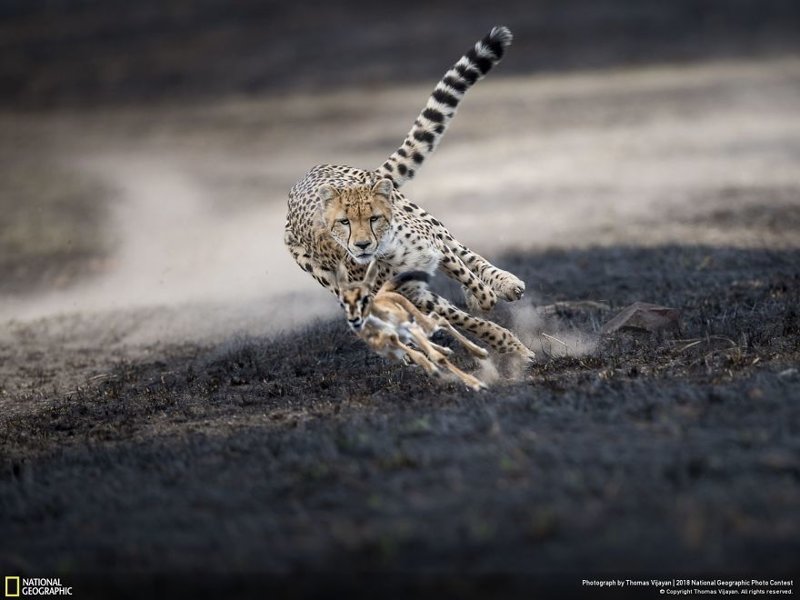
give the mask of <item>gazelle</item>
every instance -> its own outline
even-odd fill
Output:
[[[425,315],[404,296],[395,291],[397,287],[409,281],[428,283],[430,275],[422,270],[402,273],[383,284],[377,292],[372,293],[379,270],[378,262],[372,261],[363,280],[358,282],[349,282],[347,269],[343,262],[339,264],[336,283],[339,290],[339,300],[346,313],[349,327],[378,354],[383,357],[418,364],[429,376],[439,376],[444,372],[456,377],[468,387],[477,391],[487,387],[483,382],[459,369],[447,359],[452,350],[434,343],[428,338],[441,329],[446,330],[455,338],[474,356],[484,359],[488,355],[487,351],[473,343],[452,327],[446,319],[435,313]]]

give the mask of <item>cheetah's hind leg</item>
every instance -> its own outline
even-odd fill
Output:
[[[516,354],[526,361],[532,361],[535,357],[535,353],[524,345],[512,332],[491,321],[472,315],[461,310],[445,299],[433,293],[426,287],[415,282],[405,282],[399,290],[404,295],[422,311],[434,312],[453,325],[476,336],[489,345],[500,354]]]

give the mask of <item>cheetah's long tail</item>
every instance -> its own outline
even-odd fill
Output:
[[[427,157],[435,150],[466,91],[484,76],[501,60],[507,47],[511,44],[512,35],[509,29],[502,26],[493,28],[484,38],[479,41],[447,71],[435,88],[426,105],[418,117],[402,144],[376,172],[378,176],[391,179],[397,188],[414,177],[415,173]]]

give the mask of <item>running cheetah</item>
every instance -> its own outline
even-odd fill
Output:
[[[489,311],[500,297],[508,302],[520,299],[526,285],[512,274],[497,268],[456,240],[442,223],[402,195],[399,188],[414,176],[419,167],[437,146],[466,91],[499,62],[513,37],[506,27],[495,27],[448,70],[438,84],[400,147],[378,168],[370,171],[346,166],[320,165],[313,168],[290,189],[284,241],[296,262],[334,295],[339,295],[336,273],[339,264],[344,259],[351,279],[363,279],[368,263],[376,259],[380,268],[375,283],[378,288],[390,277],[406,271],[424,271],[432,274],[438,268],[461,284],[470,311]],[[533,354],[513,333],[494,323],[463,311],[418,283],[410,281],[399,290],[425,313],[436,312],[452,324],[473,333],[501,353],[516,353],[532,359]]]

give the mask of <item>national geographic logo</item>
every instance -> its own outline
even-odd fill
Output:
[[[72,587],[62,585],[59,578],[22,578],[19,576],[6,576],[4,584],[4,593],[6,598],[14,598],[36,596],[72,596]]]

